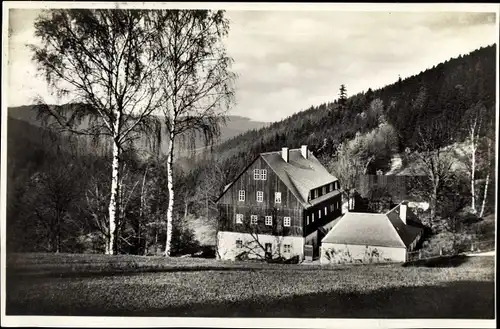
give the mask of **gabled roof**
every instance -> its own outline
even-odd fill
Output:
[[[308,151],[308,159],[303,157],[300,149],[289,149],[288,163],[284,161],[280,151],[262,153],[261,156],[269,166],[278,176],[282,181],[305,207],[312,206],[308,201],[309,192],[313,189],[320,187],[328,184],[337,181],[336,177],[330,174],[310,151]],[[333,193],[330,197],[334,195]]]
[[[262,153],[253,161],[240,173],[235,180],[226,186],[216,202],[218,202],[223,195],[238,178],[260,157],[261,157],[276,174],[303,206],[307,208],[319,202],[330,198],[341,193],[338,191],[333,191],[309,202],[308,197],[311,190],[328,184],[337,181],[337,178],[329,173],[314,155],[309,150],[307,160],[302,155],[300,149],[289,149],[288,163],[284,161],[280,151]]]
[[[409,247],[414,240],[423,232],[422,224],[409,208],[407,210],[407,224],[404,224],[400,217],[399,212],[400,204],[385,214],[364,213],[350,212],[339,218],[327,235],[322,239],[322,243],[348,244],[403,248]]]

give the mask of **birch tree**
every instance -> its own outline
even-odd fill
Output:
[[[476,189],[477,156],[480,139],[480,135],[483,128],[483,121],[485,113],[485,106],[478,102],[466,115],[465,124],[465,129],[467,133],[467,147],[463,150],[466,157],[466,165],[469,172],[471,195],[471,205],[470,205],[472,213],[477,213],[477,200]]]
[[[168,179],[167,186],[168,192],[167,225],[165,255],[170,256],[173,220],[174,194],[173,180],[174,148],[179,139],[200,137],[204,139],[206,146],[213,144],[220,134],[220,124],[225,123],[225,113],[229,108],[233,100],[234,91],[233,86],[234,74],[229,71],[232,60],[226,53],[223,41],[229,31],[229,23],[222,11],[194,10],[161,10],[154,12],[154,18],[151,23],[157,31],[156,42],[158,46],[157,59],[167,59],[160,67],[157,73],[162,79],[162,91],[164,99],[162,112],[168,134],[167,171]]]
[[[115,253],[116,245],[117,212],[119,208],[121,153],[126,145],[138,137],[140,133],[149,131],[150,116],[158,107],[160,98],[159,79],[157,71],[161,62],[153,60],[156,54],[152,50],[152,36],[158,32],[147,28],[150,26],[144,23],[147,12],[138,10],[76,9],[59,9],[45,11],[35,22],[35,35],[40,41],[31,46],[34,61],[50,86],[53,93],[73,105],[60,107],[46,106],[41,99],[40,114],[45,122],[55,128],[78,135],[89,136],[94,139],[105,139],[112,144],[111,169],[111,181],[108,211],[109,217],[106,251],[107,255]]]

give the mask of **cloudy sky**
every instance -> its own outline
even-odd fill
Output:
[[[231,31],[226,41],[228,51],[234,60],[233,70],[238,74],[236,97],[237,102],[230,114],[246,116],[258,121],[273,121],[282,119],[296,112],[337,98],[340,84],[345,84],[349,95],[395,82],[399,75],[403,78],[420,72],[448,59],[497,42],[498,38],[495,13],[463,12],[340,11],[336,10],[309,11],[297,10],[278,11],[260,10],[231,10],[226,11],[231,23]],[[8,106],[29,104],[35,96],[40,95],[49,103],[58,103],[57,99],[50,95],[43,80],[35,76],[35,70],[25,44],[33,41],[33,22],[38,12],[34,10],[11,10],[9,20],[10,31],[9,46],[9,83]]]

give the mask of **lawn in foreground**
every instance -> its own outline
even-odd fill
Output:
[[[374,266],[313,267],[305,266],[245,266],[233,268],[221,265],[219,269],[210,267],[187,271],[178,268],[173,271],[152,273],[134,273],[115,275],[98,274],[91,276],[52,277],[44,276],[17,277],[11,276],[7,277],[6,311],[8,315],[100,315],[141,316],[293,317],[384,318],[494,318],[494,257],[473,257],[457,267],[434,268],[424,267],[402,267],[398,265]]]

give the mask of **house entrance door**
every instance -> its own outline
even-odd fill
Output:
[[[272,257],[272,244],[270,243],[265,243],[265,255],[266,259],[271,259]]]

